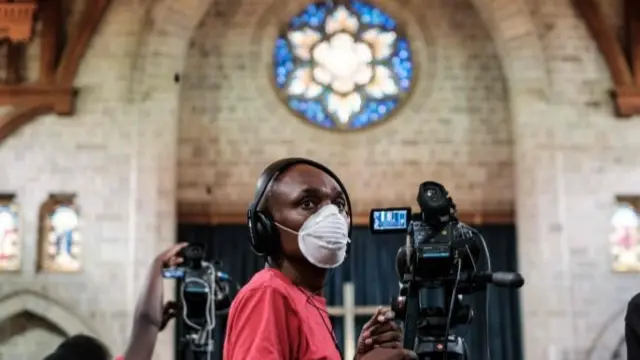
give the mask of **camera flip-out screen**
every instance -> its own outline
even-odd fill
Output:
[[[369,226],[371,233],[405,233],[409,225],[411,218],[411,208],[386,208],[382,209],[372,209],[370,213],[370,219]]]

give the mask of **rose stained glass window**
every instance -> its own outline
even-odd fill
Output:
[[[275,84],[291,110],[316,125],[324,128],[345,130],[363,128],[385,120],[399,105],[411,88],[414,72],[411,50],[408,41],[399,31],[395,20],[379,9],[363,1],[352,1],[347,5],[331,6],[324,2],[311,4],[289,22],[287,29],[277,40],[274,51],[274,74]]]

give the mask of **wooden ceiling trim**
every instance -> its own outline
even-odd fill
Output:
[[[57,83],[69,86],[72,85],[78,72],[81,61],[86,51],[91,40],[95,34],[101,21],[105,14],[110,4],[111,0],[92,0],[91,2],[86,4],[80,23],[71,34],[69,43],[64,50],[60,65],[57,70]]]
[[[39,14],[42,20],[42,30],[40,64],[40,71],[38,79],[35,83],[22,83],[19,69],[23,66],[24,56],[20,57],[17,49],[24,48],[28,44],[9,44],[9,54],[13,51],[16,65],[8,69],[7,77],[10,81],[4,85],[0,85],[0,105],[9,105],[15,108],[0,118],[0,142],[25,125],[32,121],[35,117],[51,113],[55,113],[59,115],[72,115],[75,111],[76,90],[73,85],[81,63],[87,49],[112,0],[94,0],[86,4],[80,20],[70,32],[69,40],[61,51],[63,29],[68,25],[63,13],[61,0],[49,0],[40,2]]]
[[[604,58],[609,70],[614,87],[612,91],[616,116],[623,118],[640,114],[640,4],[638,0],[625,0],[624,11],[625,15],[624,19],[625,39],[621,40],[616,35],[614,29],[607,24],[604,14],[595,0],[573,0],[573,4],[584,21],[586,26]]]
[[[633,77],[622,47],[619,40],[613,30],[606,22],[603,12],[594,0],[574,0],[574,5],[584,20],[587,27],[603,56],[609,68],[614,83],[616,87],[623,87],[633,85]]]
[[[58,53],[61,43],[62,29],[66,22],[63,16],[62,5],[61,1],[44,1],[41,6],[42,22],[43,31],[42,32],[40,68],[40,82],[47,84],[51,84],[55,81],[55,77],[58,59]]]

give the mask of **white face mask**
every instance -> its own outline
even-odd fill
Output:
[[[331,204],[323,207],[305,221],[299,231],[295,231],[277,223],[275,224],[284,230],[297,235],[299,247],[305,258],[312,264],[320,268],[334,268],[342,264],[346,256],[347,245],[350,241],[348,234],[348,230],[349,226],[347,221],[341,213],[337,206]]]

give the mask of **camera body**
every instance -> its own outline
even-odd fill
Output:
[[[218,262],[209,263],[205,259],[206,249],[204,243],[192,243],[182,250],[180,255],[184,260],[181,266],[163,269],[163,277],[179,280],[178,296],[181,313],[178,317],[179,329],[182,333],[182,341],[186,346],[182,347],[186,357],[194,356],[207,358],[214,350],[214,341],[213,334],[216,324],[216,315],[229,309],[231,301],[230,290],[232,281],[229,275],[217,270],[222,265]]]
[[[401,281],[407,273],[424,281],[435,281],[446,279],[453,272],[456,267],[454,263],[457,257],[462,263],[462,270],[470,269],[479,256],[480,248],[475,244],[472,232],[464,225],[459,222],[456,216],[456,207],[444,186],[435,182],[424,182],[419,187],[417,201],[420,207],[420,213],[412,213],[411,207],[372,209],[370,215],[370,230],[373,234],[390,233],[406,233],[407,237],[406,248],[399,251],[396,260],[396,270]]]
[[[399,316],[404,319],[404,348],[415,350],[420,359],[444,359],[457,360],[466,358],[462,339],[450,335],[451,328],[470,320],[471,316],[469,308],[463,305],[458,295],[473,292],[473,284],[472,277],[480,252],[470,228],[459,222],[456,216],[456,207],[444,186],[435,182],[424,182],[419,186],[417,200],[421,211],[412,215],[410,207],[398,208],[372,209],[370,216],[370,230],[373,234],[388,233],[406,233],[406,244],[399,249],[396,258],[396,271],[401,283],[400,295],[405,299],[403,307],[391,305]]]
[[[415,350],[419,359],[434,360],[466,360],[468,356],[464,339],[450,333],[456,326],[471,323],[474,314],[470,306],[463,303],[463,296],[486,290],[488,284],[502,287],[519,288],[525,283],[520,273],[492,272],[489,252],[486,243],[478,231],[460,222],[456,215],[456,207],[444,186],[438,183],[429,181],[420,184],[417,197],[420,212],[412,214],[410,207],[396,208],[372,209],[370,216],[370,230],[373,234],[388,233],[406,233],[406,244],[399,249],[396,256],[396,271],[401,282],[400,297],[392,300],[392,307],[398,316],[404,319],[404,333],[403,348]],[[477,267],[482,250],[485,254],[487,271],[479,271]]]
[[[203,244],[194,243],[183,249],[180,255],[184,260],[181,266],[163,269],[163,276],[166,278],[176,279],[180,281],[179,293],[180,305],[183,310],[183,320],[189,327],[197,329],[204,328],[210,326],[212,307],[215,312],[216,280],[216,270],[214,264],[205,261],[205,248]]]

